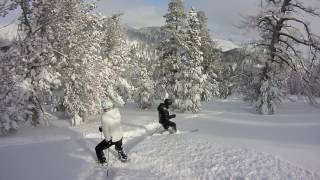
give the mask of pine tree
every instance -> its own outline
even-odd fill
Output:
[[[154,94],[154,84],[150,77],[150,73],[146,67],[142,67],[141,66],[139,75],[140,79],[135,90],[134,95],[134,100],[141,109],[146,109],[150,108],[153,104]]]
[[[218,96],[220,95],[219,88],[219,84],[217,80],[218,76],[216,72],[218,71],[218,63],[220,60],[220,54],[215,45],[215,44],[210,35],[209,30],[207,26],[207,21],[208,19],[204,11],[197,11],[197,16],[199,20],[200,26],[200,30],[201,44],[200,49],[203,54],[203,64],[202,62],[203,70],[203,74],[205,74],[204,84],[203,89],[204,89],[201,98],[203,101],[207,101],[211,99],[213,97]]]
[[[122,105],[131,97],[131,90],[132,88],[127,81],[128,77],[127,71],[129,64],[130,56],[129,58],[130,52],[130,48],[127,42],[120,23],[120,18],[122,14],[117,14],[107,19],[106,26],[104,33],[103,39],[101,42],[102,52],[101,50],[101,55],[105,62],[107,66],[112,72],[112,76],[108,76],[112,79],[105,79],[104,87],[108,96],[115,100],[117,104]]]
[[[51,87],[58,81],[59,74],[55,69],[57,60],[54,55],[50,34],[51,30],[48,26],[48,22],[52,22],[57,16],[56,9],[56,3],[50,3],[46,1],[36,1],[32,2],[26,1],[18,1],[15,5],[19,5],[22,11],[22,14],[19,19],[19,38],[14,45],[13,50],[8,53],[3,62],[5,64],[3,67],[4,73],[9,72],[10,78],[1,79],[5,85],[5,89],[0,106],[2,107],[1,113],[4,118],[3,121],[2,132],[6,132],[11,129],[16,129],[20,121],[29,121],[36,126],[42,122],[40,120],[44,112],[42,107],[43,103],[42,97],[46,94],[50,94],[52,89]],[[8,62],[9,58],[11,62]]]
[[[121,30],[119,15],[115,15],[109,18],[99,15],[92,14],[92,8],[94,8],[94,4],[85,4],[80,1],[66,1],[62,9],[64,16],[63,20],[56,27],[56,36],[59,40],[58,47],[62,61],[61,66],[64,70],[61,72],[63,79],[64,99],[64,105],[71,116],[73,124],[76,125],[82,122],[86,115],[94,114],[99,112],[101,99],[107,97],[113,101],[118,105],[123,105],[125,99],[123,95],[129,94],[121,91],[126,88],[128,84],[124,76],[128,49]]]
[[[184,4],[183,0],[171,0],[169,4],[168,13],[164,16],[166,20],[164,26],[160,29],[168,36],[165,40],[161,42],[158,48],[160,54],[159,61],[160,61],[159,66],[159,79],[157,83],[157,88],[162,92],[167,92],[164,94],[168,94],[170,98],[174,100],[177,96],[177,91],[176,84],[177,74],[180,70],[180,65],[185,55],[186,49],[185,35],[186,21],[186,16],[184,8]]]
[[[200,48],[201,46],[200,25],[199,21],[197,17],[197,13],[192,8],[189,13],[188,20],[187,41],[187,58],[182,61],[181,65],[181,69],[177,77],[177,95],[176,102],[179,110],[184,111],[189,111],[196,112],[200,110],[201,104],[201,95],[203,91],[203,83],[204,79],[203,70],[202,63],[203,65],[203,54]]]
[[[12,47],[9,52],[5,53],[0,56],[0,87],[1,85],[0,94],[0,135],[5,134],[11,130],[15,130],[19,128],[19,124],[26,121],[26,108],[25,103],[26,105],[29,96],[28,83],[21,80],[22,78],[18,72],[21,66],[17,66],[16,59],[20,56],[19,53],[20,53],[16,47]],[[14,53],[17,56],[13,56]]]
[[[155,67],[155,66],[150,58],[155,56],[151,54],[149,54],[150,50],[141,43],[137,43],[139,44],[133,46],[131,51],[130,72],[130,79],[131,83],[135,88],[133,96],[135,102],[138,106],[139,108],[143,109],[147,109],[151,107],[154,103],[154,82],[152,78],[152,77]]]
[[[28,120],[35,125],[39,124],[41,116],[44,112],[42,106],[45,95],[51,95],[52,91],[58,87],[63,90],[63,104],[68,113],[71,117],[73,126],[81,123],[86,116],[100,111],[100,103],[102,98],[109,97],[115,102],[120,104],[123,102],[121,97],[118,92],[120,87],[125,81],[121,75],[124,70],[123,65],[125,55],[123,52],[124,46],[115,43],[115,46],[107,46],[109,51],[105,52],[104,43],[107,36],[113,38],[111,42],[115,42],[120,39],[116,31],[117,27],[107,22],[105,17],[93,14],[92,11],[95,7],[95,4],[88,4],[80,0],[57,0],[53,1],[40,0],[36,1],[18,1],[14,4],[19,5],[22,12],[19,28],[19,40],[8,54],[2,57],[0,75],[5,75],[0,78],[0,83],[4,88],[0,90],[1,96],[0,111],[1,115],[0,124],[0,128],[2,132],[6,132],[12,129],[16,129],[21,120]],[[113,31],[105,30],[109,28]],[[121,38],[120,42],[125,42]],[[2,13],[6,13],[0,9]]]

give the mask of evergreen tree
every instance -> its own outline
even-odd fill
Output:
[[[187,42],[187,57],[181,63],[180,67],[181,67],[177,77],[177,93],[176,102],[179,110],[184,111],[189,111],[196,112],[200,110],[201,104],[201,95],[203,91],[204,78],[203,71],[203,54],[200,48],[201,46],[200,25],[199,21],[197,17],[197,13],[193,9],[189,12],[188,19]]]
[[[117,104],[123,105],[130,97],[132,93],[131,92],[131,87],[127,81],[128,75],[126,71],[129,67],[130,56],[130,47],[126,41],[126,38],[123,32],[122,28],[120,24],[120,16],[123,14],[117,14],[107,19],[106,26],[104,33],[103,39],[101,43],[102,50],[101,55],[110,70],[112,70],[112,74],[111,79],[106,79],[104,85],[103,85],[106,90],[106,93],[115,100]]]
[[[141,66],[139,75],[140,79],[135,90],[134,95],[134,100],[141,109],[146,109],[150,108],[153,104],[154,94],[154,85],[147,68],[146,67],[142,67]]]
[[[130,73],[130,79],[132,84],[135,88],[133,96],[134,100],[137,104],[139,108],[146,109],[150,108],[153,104],[154,96],[154,82],[152,78],[152,73],[154,72],[155,66],[151,60],[152,55],[148,54],[149,50],[140,43],[137,45],[132,47],[131,54]]]
[[[200,49],[203,54],[203,64],[202,62],[203,70],[203,74],[205,74],[204,84],[203,88],[203,92],[201,96],[202,101],[207,101],[211,98],[215,96],[219,96],[220,95],[219,88],[219,84],[217,80],[218,76],[217,75],[218,63],[220,60],[220,54],[215,45],[215,44],[210,35],[209,30],[207,26],[207,21],[208,19],[204,11],[197,11],[197,16],[199,20],[200,26],[200,30],[201,44]]]
[[[60,21],[54,24],[54,31],[53,35],[56,41],[55,47],[57,55],[61,62],[59,68],[59,70],[62,76],[62,87],[64,91],[63,99],[63,103],[69,115],[71,115],[72,125],[77,125],[81,123],[86,116],[94,113],[98,113],[100,108],[100,100],[105,94],[104,89],[100,86],[103,82],[104,64],[101,57],[98,54],[100,50],[99,44],[101,36],[101,31],[98,29],[103,22],[103,18],[90,13],[90,7],[78,0],[73,0],[69,1],[62,1],[59,11],[60,11]]]
[[[19,28],[19,39],[12,49],[5,55],[1,57],[0,83],[5,88],[1,88],[0,119],[0,128],[2,132],[6,132],[12,129],[16,129],[21,120],[29,120],[35,125],[39,124],[43,111],[42,107],[44,95],[51,95],[53,90],[59,85],[63,92],[63,104],[68,113],[71,117],[73,126],[81,123],[86,116],[100,111],[100,105],[101,99],[107,96],[117,103],[123,104],[122,96],[118,94],[119,88],[126,82],[122,76],[124,70],[123,66],[125,59],[124,47],[125,41],[119,37],[119,33],[115,30],[119,29],[119,20],[115,18],[108,22],[104,16],[92,14],[92,10],[95,8],[95,4],[88,4],[80,0],[57,0],[53,1],[39,0],[37,1],[15,1],[14,5],[18,5],[22,11]],[[114,43],[103,46],[107,39],[107,43]],[[7,13],[0,8],[1,13]]]
[[[86,114],[99,111],[100,105],[100,99],[105,93],[101,87],[101,69],[102,65],[98,63],[100,58],[96,56],[98,53],[99,47],[96,41],[100,38],[97,27],[98,21],[94,15],[88,13],[90,7],[77,0],[68,1],[58,0],[52,2],[40,0],[30,3],[23,1],[19,2],[22,12],[20,19],[20,39],[17,44],[16,48],[18,53],[11,53],[12,59],[15,63],[14,72],[17,74],[13,76],[17,81],[12,88],[8,88],[8,92],[4,98],[9,100],[5,104],[9,104],[19,112],[14,112],[8,109],[1,112],[11,113],[5,116],[12,120],[22,118],[29,120],[35,125],[39,124],[42,112],[42,97],[46,94],[51,94],[51,91],[55,88],[54,83],[59,82],[57,79],[61,76],[62,86],[65,92],[64,97],[64,104],[70,114],[73,118],[73,125],[77,124],[76,119],[78,120]],[[18,94],[23,92],[23,98],[15,97]]]
[[[31,2],[27,1],[22,1],[14,2],[22,9],[22,14],[19,18],[19,39],[14,44],[12,50],[8,52],[3,62],[3,73],[9,73],[10,77],[5,76],[1,80],[4,85],[4,92],[1,103],[1,112],[4,124],[1,128],[4,133],[11,129],[16,129],[18,126],[18,121],[29,121],[35,126],[41,123],[40,120],[43,114],[42,101],[42,97],[46,94],[50,94],[54,85],[58,80],[59,74],[56,70],[57,60],[54,55],[51,39],[51,28],[47,25],[58,17],[56,10],[58,2],[52,3],[40,0]]]
[[[15,130],[19,128],[19,124],[26,121],[26,105],[28,100],[29,94],[28,87],[29,89],[29,83],[22,80],[22,75],[18,73],[21,67],[15,63],[17,58],[20,57],[19,51],[16,47],[12,47],[8,52],[0,56],[0,96],[0,135],[5,134],[11,130]],[[16,56],[12,55],[15,54]]]
[[[185,55],[186,49],[185,35],[186,21],[186,16],[184,8],[184,4],[183,0],[171,0],[169,4],[168,13],[164,16],[166,20],[164,26],[160,29],[168,36],[165,40],[161,42],[158,48],[160,54],[159,61],[159,79],[157,83],[157,89],[162,92],[166,92],[173,101],[177,96],[177,87],[176,89],[177,83],[176,81],[177,77],[177,73],[180,72],[180,65]]]
[[[184,0],[171,0],[169,4],[168,13],[165,15],[164,16],[166,20],[163,28],[168,31],[170,31],[173,33],[184,32],[184,30],[186,27],[186,15],[184,5]]]
[[[124,76],[128,49],[121,30],[119,15],[115,15],[109,18],[99,15],[92,14],[92,9],[96,4],[86,4],[76,0],[73,1],[65,1],[61,10],[64,12],[62,17],[61,23],[56,24],[55,30],[55,37],[58,41],[56,49],[59,49],[58,55],[62,62],[60,65],[61,72],[63,79],[63,86],[64,92],[63,103],[66,109],[71,116],[73,125],[80,124],[87,115],[98,113],[100,110],[100,103],[102,98],[108,97],[115,103],[120,106],[124,104],[124,98],[123,94],[129,94],[123,92],[123,87],[127,88],[128,84]]]

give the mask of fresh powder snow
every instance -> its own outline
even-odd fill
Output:
[[[113,146],[109,151],[109,167],[102,167],[96,163],[96,158],[94,149],[102,137],[98,130],[100,124],[99,115],[86,120],[84,124],[72,128],[67,121],[51,116],[50,121],[51,127],[41,128],[24,127],[14,134],[8,135],[0,138],[0,180],[88,180],[112,179],[121,180],[171,180],[248,179],[320,179],[320,118],[320,111],[303,101],[295,102],[284,102],[277,114],[272,116],[255,114],[251,107],[236,98],[230,98],[226,100],[218,100],[204,104],[201,112],[195,114],[187,113],[182,114],[178,113],[174,120],[177,124],[178,134],[154,133],[161,129],[157,121],[157,112],[155,107],[149,110],[140,110],[133,103],[129,103],[121,109],[123,121],[124,137],[124,149],[128,153],[129,161],[124,164],[117,159]]]

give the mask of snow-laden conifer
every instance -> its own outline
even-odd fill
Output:
[[[103,38],[101,42],[101,54],[102,58],[106,64],[106,67],[112,71],[112,75],[108,75],[103,84],[102,84],[106,91],[107,95],[111,97],[115,100],[117,104],[122,105],[131,97],[131,91],[132,87],[129,84],[127,80],[129,78],[127,72],[129,64],[130,56],[129,58],[130,47],[126,40],[126,38],[123,32],[122,28],[120,24],[120,20],[121,14],[117,14],[108,18],[106,22],[106,26],[103,34]]]
[[[219,88],[219,84],[217,80],[218,78],[217,73],[219,66],[218,68],[218,63],[220,60],[220,54],[215,45],[215,43],[211,38],[207,24],[208,19],[204,11],[199,11],[198,10],[197,15],[200,25],[200,30],[201,44],[200,49],[203,54],[203,62],[202,62],[204,78],[203,91],[201,97],[202,101],[207,101],[211,99],[212,97],[216,97],[220,95]]]
[[[168,94],[170,98],[175,99],[177,96],[177,81],[176,81],[179,72],[181,71],[180,66],[185,55],[186,49],[185,50],[186,44],[185,34],[186,28],[186,17],[183,0],[171,0],[169,4],[168,12],[165,16],[165,25],[161,29],[167,36],[167,38],[161,42],[158,48],[159,52],[159,67],[158,71],[159,77],[157,84],[157,89],[161,92],[167,92],[162,95]],[[165,98],[164,96],[160,98]]]
[[[151,53],[150,55],[150,50],[143,45],[139,43],[138,44],[132,47],[131,53],[130,70],[129,68],[130,74],[130,81],[134,88],[133,98],[138,107],[144,109],[150,108],[153,105],[154,101],[154,83],[153,78],[152,78],[155,67],[155,65],[151,58],[154,57]]]
[[[54,55],[51,35],[52,29],[48,25],[58,17],[57,9],[57,3],[50,3],[46,1],[35,1],[31,2],[27,1],[20,1],[15,4],[20,6],[21,11],[21,15],[19,18],[19,33],[17,41],[13,43],[13,46],[4,59],[4,65],[2,73],[9,72],[11,78],[3,79],[5,86],[4,94],[2,96],[1,106],[3,106],[1,113],[3,113],[4,121],[11,126],[5,126],[4,130],[16,129],[19,120],[27,121],[29,120],[35,126],[41,123],[43,118],[43,96],[46,94],[51,94],[52,88],[55,84],[59,84],[58,78],[60,76],[56,69],[57,60]]]
[[[186,41],[187,56],[183,59],[180,65],[180,71],[176,74],[178,74],[177,79],[177,83],[175,88],[177,92],[176,100],[177,108],[182,111],[189,111],[196,112],[200,110],[201,104],[201,95],[202,95],[205,76],[203,73],[203,65],[202,67],[203,59],[203,54],[200,48],[201,47],[200,24],[197,16],[197,12],[193,9],[191,9],[188,15],[188,27]]]

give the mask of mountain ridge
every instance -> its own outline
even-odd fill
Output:
[[[139,40],[146,43],[154,45],[158,45],[165,37],[165,33],[161,32],[161,27],[154,26],[150,27],[134,28],[128,25],[123,25],[123,29],[129,40]],[[213,39],[216,45],[217,49],[219,49],[223,52],[226,52],[231,50],[240,48],[241,47],[232,41],[221,39]]]

